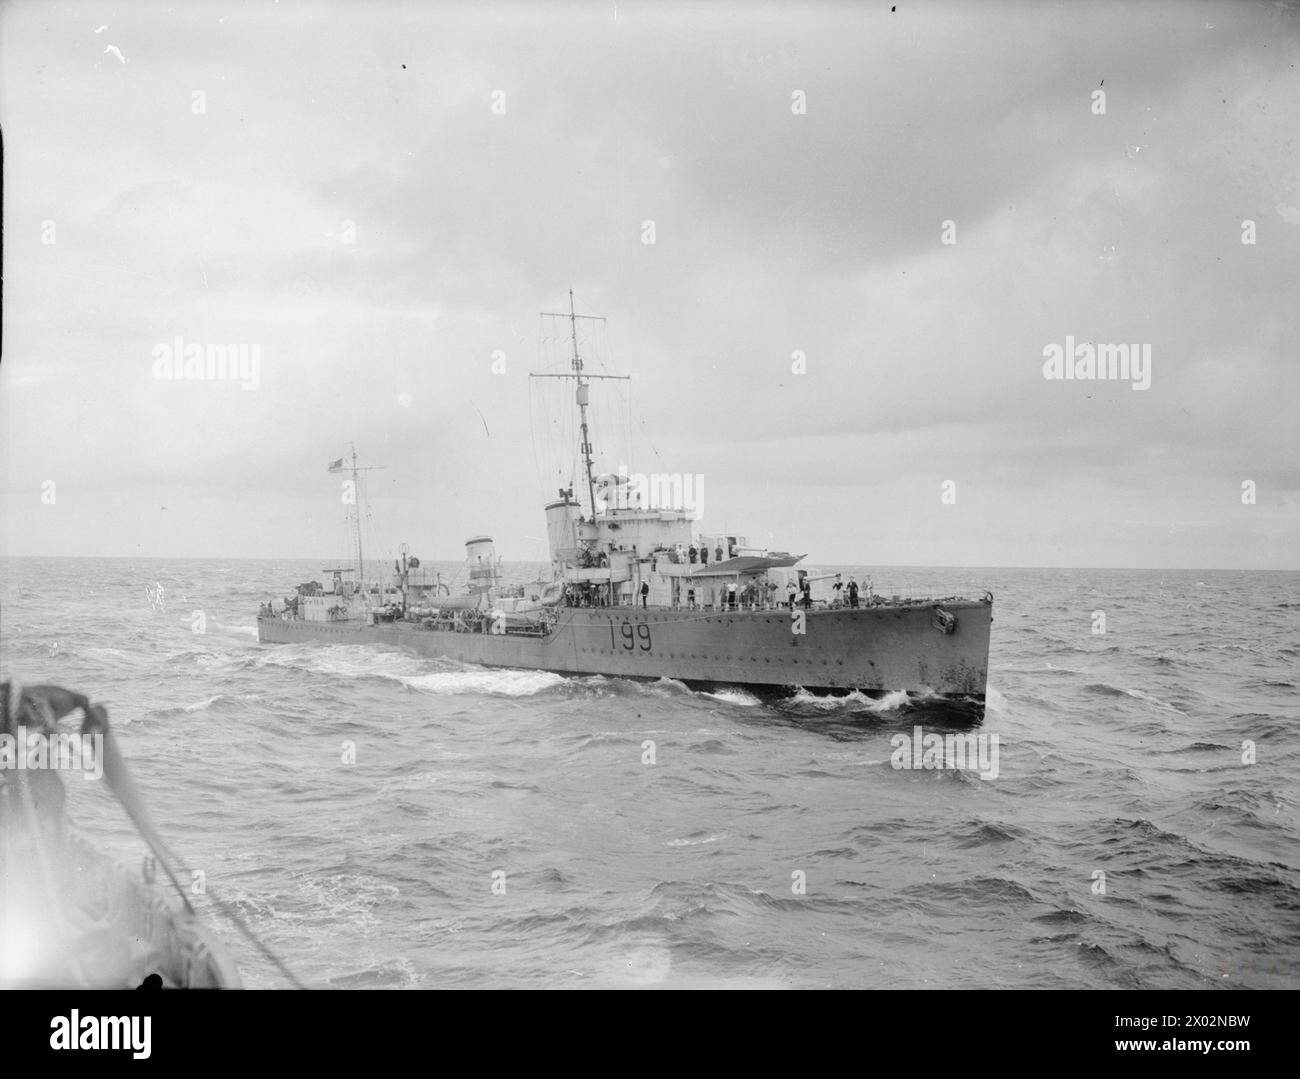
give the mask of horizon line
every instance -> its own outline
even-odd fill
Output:
[[[868,567],[890,569],[1001,570],[1110,570],[1148,572],[1241,572],[1300,573],[1300,566],[1289,568],[1235,567],[1223,566],[1215,567],[1083,565],[996,565],[970,564],[856,563],[811,559],[806,557],[800,560],[811,565]],[[2,553],[0,559],[83,559],[209,561],[259,561],[264,562],[309,561],[340,562],[338,558],[315,558],[310,556],[240,556],[138,555],[16,554]],[[502,561],[503,565],[514,564],[546,565],[550,560],[511,559]],[[464,557],[445,559],[421,558],[421,562],[463,563]],[[388,557],[366,560],[387,563]]]

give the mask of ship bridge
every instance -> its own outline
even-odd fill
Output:
[[[747,606],[768,606],[777,602],[777,576],[768,571],[792,566],[804,556],[750,546],[745,536],[697,532],[698,519],[690,512],[617,506],[586,515],[570,489],[560,489],[558,498],[545,507],[553,575],[566,585],[569,602],[586,606],[627,606],[644,599],[647,605],[661,607],[720,606],[734,591],[747,597]]]
[[[587,504],[574,497],[574,485],[559,489],[558,498],[545,506],[552,576],[562,587],[565,603],[586,606],[650,605],[671,607],[726,603],[734,608],[737,592],[748,596],[752,605],[776,603],[777,582],[767,571],[792,565],[804,556],[752,547],[745,536],[709,534],[699,531],[699,508],[685,509],[701,496],[702,476],[693,492],[688,477],[668,477],[669,508],[658,508],[664,477],[646,478],[629,476],[627,470],[597,475],[589,425],[590,387],[594,380],[626,380],[628,376],[589,372],[578,346],[577,321],[601,318],[576,315],[571,289],[568,314],[543,313],[543,318],[564,318],[570,323],[571,371],[532,374],[535,379],[563,379],[573,381]]]

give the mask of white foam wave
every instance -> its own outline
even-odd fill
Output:
[[[713,835],[708,835],[700,838],[688,837],[675,839],[668,841],[666,845],[672,847],[685,847],[715,843],[726,837],[725,833]]]
[[[790,700],[791,704],[801,709],[825,712],[846,711],[880,713],[896,710],[904,706],[913,700],[905,690],[892,691],[880,698],[873,698],[855,690],[842,697],[816,695],[800,688]]]
[[[313,914],[335,920],[344,920],[356,925],[368,926],[379,924],[374,911],[398,898],[402,894],[397,886],[363,873],[344,873],[317,877],[303,876],[300,887],[304,897],[313,909]]]
[[[1159,698],[1136,689],[1124,689],[1123,691],[1131,697],[1149,703],[1153,704],[1182,716],[1186,716],[1187,714],[1173,705]]]
[[[402,678],[428,672],[429,662],[399,653],[380,652],[363,646],[341,645],[322,648],[308,645],[276,648],[257,655],[254,663],[260,667],[278,667],[304,671],[308,673],[346,678],[379,677]]]
[[[866,709],[873,712],[880,713],[897,710],[907,705],[912,699],[906,690],[898,690],[887,693],[883,698],[864,698]]]
[[[705,692],[701,695],[729,704],[742,707],[754,707],[762,703],[758,698],[742,690],[732,690],[725,689],[712,692]]]
[[[325,648],[288,646],[259,654],[255,660],[257,666],[281,667],[345,679],[378,678],[392,680],[414,690],[440,696],[477,693],[510,696],[526,696],[541,692],[565,681],[563,675],[542,671],[462,667],[451,670],[439,670],[430,668],[449,665],[451,661],[436,661],[396,652],[379,652],[364,646],[340,645]]]
[[[478,693],[511,696],[529,696],[543,691],[564,681],[562,676],[550,672],[511,670],[467,670],[461,671],[432,673],[396,679],[408,687],[440,696],[455,695],[465,693]]]

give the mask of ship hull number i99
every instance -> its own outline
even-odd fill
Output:
[[[636,650],[647,652],[651,650],[652,646],[650,626],[645,623],[633,623],[626,619],[617,625],[612,618],[609,623],[611,638],[611,649],[616,650],[621,649],[630,652]]]

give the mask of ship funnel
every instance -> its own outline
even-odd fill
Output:
[[[550,556],[553,565],[573,564],[577,560],[579,553],[577,534],[577,526],[581,511],[581,505],[573,500],[569,492],[562,492],[561,499],[547,505],[545,509]]]
[[[466,540],[466,558],[469,570],[469,588],[471,593],[481,593],[493,588],[497,582],[497,562],[492,538],[488,536],[476,536]]]

